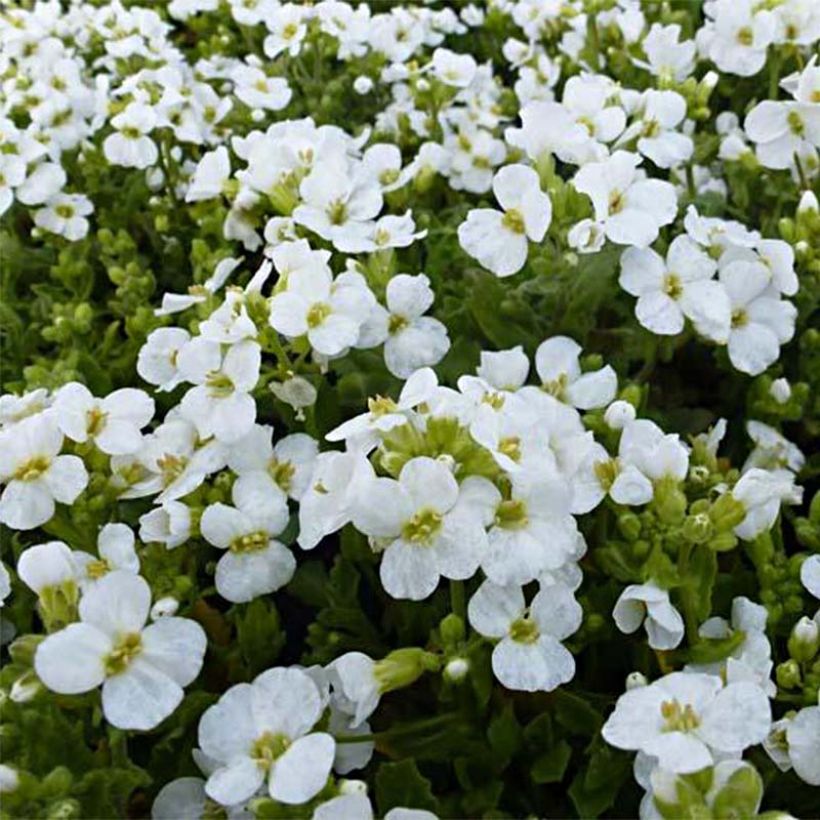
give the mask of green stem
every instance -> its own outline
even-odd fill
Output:
[[[689,574],[689,563],[695,544],[684,540],[680,548],[678,562],[678,571],[682,582],[681,595],[687,640],[691,646],[698,642],[698,625],[695,610],[695,603],[692,596],[691,581]]]
[[[465,587],[463,580],[454,580],[450,579],[449,586],[451,611],[465,622],[466,619]]]

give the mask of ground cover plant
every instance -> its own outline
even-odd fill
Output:
[[[247,0],[8,0],[0,6],[0,368],[0,594],[0,816],[11,818],[281,818],[422,820],[432,817],[817,817],[820,811],[820,496],[817,492],[820,371],[820,4],[815,0],[508,0],[432,3]]]

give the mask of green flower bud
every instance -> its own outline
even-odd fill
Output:
[[[805,663],[813,660],[820,647],[820,629],[815,621],[804,616],[794,626],[788,641],[788,650],[791,658],[800,663]]]
[[[439,627],[442,640],[445,646],[452,646],[457,644],[464,640],[465,634],[465,626],[462,618],[452,613],[442,620]]]
[[[746,513],[744,505],[735,499],[729,491],[719,496],[712,505],[710,513],[710,517],[716,529],[721,532],[732,531],[744,518]]]
[[[374,664],[374,675],[379,685],[379,690],[383,693],[406,687],[415,682],[426,671],[438,671],[441,666],[441,657],[417,647],[408,647],[393,651],[384,658]]]
[[[709,517],[706,513],[702,512],[694,515],[688,515],[684,521],[683,532],[684,537],[689,541],[696,544],[702,544],[709,540],[713,533],[713,526]]]
[[[677,481],[671,478],[663,478],[655,486],[655,492],[653,504],[661,521],[667,524],[677,524],[683,519],[687,505],[687,500]]]
[[[798,662],[793,658],[778,665],[776,669],[776,680],[779,687],[786,689],[792,689],[798,687],[801,682],[801,674]]]
[[[625,539],[632,542],[636,541],[641,532],[641,521],[635,513],[627,512],[620,515],[617,522],[619,530]]]
[[[28,634],[21,636],[13,641],[9,647],[9,653],[13,661],[24,666],[33,666],[35,653],[38,646],[46,637],[42,635]]]

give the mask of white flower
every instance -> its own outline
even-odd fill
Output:
[[[755,74],[765,65],[767,48],[772,41],[775,33],[776,19],[772,12],[765,10],[757,10],[758,6],[750,0],[716,0],[711,6],[710,13],[714,18],[714,24],[711,30],[704,30],[702,38],[706,45],[704,50],[720,70],[745,77]]]
[[[231,443],[239,439],[251,429],[256,417],[256,404],[250,393],[258,381],[261,362],[261,350],[258,343],[247,340],[231,346],[223,358],[220,344],[197,337],[183,348],[176,359],[179,373],[183,379],[196,385],[188,390],[180,405],[181,415],[195,425],[202,439],[214,436],[220,441]]]
[[[798,474],[805,464],[805,456],[802,451],[774,428],[764,423],[750,419],[746,424],[747,432],[755,444],[755,448],[750,454],[744,463],[742,472],[755,467],[766,469],[786,468]]]
[[[493,179],[493,191],[504,212],[488,209],[472,209],[467,218],[458,228],[459,241],[462,248],[499,277],[509,276],[517,272],[525,265],[528,252],[528,241],[539,242],[543,239],[552,219],[552,206],[549,196],[541,191],[537,172],[523,165],[512,165],[501,168]]]
[[[486,637],[499,640],[492,653],[492,668],[497,679],[507,688],[528,691],[551,691],[572,679],[575,673],[575,657],[560,643],[579,628],[583,615],[582,610],[569,589],[561,585],[544,586],[527,607],[522,589],[516,586],[503,587],[486,580],[469,601],[468,614],[469,622],[478,633]]]
[[[382,189],[370,179],[359,182],[350,172],[344,160],[337,159],[320,162],[301,182],[299,190],[302,200],[292,213],[293,221],[313,231],[321,237],[331,242],[344,241],[349,235],[358,236],[363,224],[377,217],[383,205]]]
[[[424,315],[432,306],[434,295],[428,277],[422,274],[415,276],[400,274],[391,278],[386,287],[386,309],[379,305],[375,305],[367,322],[363,327],[358,343],[359,347],[368,347],[384,342],[384,357],[388,370],[398,378],[406,379],[419,369],[437,364],[446,354],[450,346],[446,327],[438,320]]]
[[[6,485],[0,498],[0,521],[11,528],[23,530],[33,529],[49,521],[54,514],[56,501],[71,505],[88,484],[88,474],[82,460],[74,455],[59,455],[63,442],[63,434],[59,429],[53,416],[42,414],[28,418],[0,434],[0,481]]]
[[[672,222],[677,214],[677,199],[674,188],[670,183],[656,179],[641,178],[637,172],[641,159],[638,155],[622,151],[617,151],[604,161],[588,163],[578,171],[573,181],[574,186],[579,192],[587,194],[592,201],[596,220],[601,223],[607,238],[616,243],[646,248],[658,237],[659,228]]]
[[[221,596],[234,603],[245,602],[279,589],[292,578],[296,563],[293,555],[285,546],[275,539],[287,526],[289,515],[284,493],[270,491],[270,483],[258,474],[249,474],[241,486],[234,485],[232,496],[235,507],[220,503],[212,504],[205,509],[200,522],[200,531],[207,541],[225,552],[217,564],[215,578],[216,589]]]
[[[155,402],[144,391],[132,388],[122,388],[101,399],[95,398],[84,384],[71,382],[62,387],[57,393],[54,405],[54,413],[59,428],[69,439],[81,443],[93,441],[100,450],[110,455],[123,455],[136,452],[142,444],[142,430],[154,416]]]
[[[306,336],[313,349],[321,355],[336,356],[357,343],[361,328],[375,304],[375,298],[360,274],[351,272],[342,273],[334,280],[329,269],[324,265],[301,268],[290,272],[287,277],[287,288],[273,296],[270,301],[269,322],[275,330],[290,338]]]
[[[264,22],[270,34],[266,37],[263,45],[265,53],[271,60],[286,50],[291,57],[297,56],[301,49],[301,45],[307,33],[307,27],[305,22],[306,10],[298,4],[288,3],[271,9],[265,17]]]
[[[315,548],[325,536],[339,529],[351,520],[352,493],[362,479],[360,472],[372,478],[373,470],[369,462],[359,452],[345,452],[331,451],[319,454],[316,460],[309,485],[300,499],[298,544],[301,548],[307,550]]]
[[[696,43],[691,40],[680,41],[681,26],[677,24],[663,26],[658,23],[653,23],[643,40],[642,47],[647,57],[649,70],[655,75],[663,79],[672,79],[678,82],[685,80],[693,71],[695,62]]]
[[[467,579],[476,572],[487,543],[484,526],[488,525],[495,488],[485,479],[470,476],[460,487],[446,464],[428,457],[417,457],[408,461],[401,470],[398,481],[387,478],[364,479],[357,488],[352,509],[352,520],[355,527],[384,547],[379,576],[385,589],[393,598],[421,600],[433,593],[441,576],[454,579]]]
[[[328,675],[333,692],[333,706],[351,716],[350,728],[357,728],[375,711],[381,696],[380,684],[376,674],[376,662],[362,652],[348,652],[334,660],[327,668]]]
[[[232,73],[231,78],[235,84],[234,92],[237,98],[251,108],[278,111],[286,107],[292,98],[292,91],[285,78],[268,76],[261,69],[245,65],[238,65]]]
[[[728,294],[732,310],[728,349],[729,357],[735,368],[751,375],[759,375],[778,359],[781,345],[791,340],[794,333],[797,311],[793,304],[779,298],[779,294],[770,288],[771,276],[769,269],[761,263],[739,260],[728,263],[719,273],[719,280]]]
[[[21,554],[17,564],[17,573],[21,581],[39,596],[51,590],[64,589],[69,599],[74,599],[76,592],[75,584],[78,579],[78,568],[72,551],[62,541],[53,541],[29,547]]]
[[[318,453],[318,442],[305,433],[295,433],[284,437],[273,445],[272,440],[273,429],[268,426],[255,425],[250,432],[231,447],[227,455],[228,466],[239,476],[233,487],[240,488],[248,482],[257,482],[266,487],[270,495],[278,494],[299,500],[308,487]]]
[[[262,673],[251,684],[242,683],[228,689],[216,704],[203,713],[199,726],[199,742],[203,752],[218,764],[204,787],[209,797],[224,805],[235,805],[249,799],[266,783],[269,795],[276,801],[290,805],[302,804],[314,797],[325,785],[332,766],[335,752],[335,741],[328,733],[312,731],[323,713],[323,702],[315,683],[305,672],[298,669],[275,668]]]
[[[169,327],[155,329],[147,337],[139,352],[137,363],[137,372],[145,381],[158,387],[159,391],[166,392],[171,391],[183,380],[177,365],[177,360],[179,353],[191,339],[190,334],[182,328]]]
[[[89,198],[81,194],[72,194],[60,193],[49,199],[44,207],[36,211],[34,215],[34,223],[40,228],[61,236],[70,241],[76,241],[85,237],[89,229],[89,222],[85,217],[94,211],[93,206]]]
[[[444,48],[438,48],[433,52],[431,64],[434,75],[443,83],[458,88],[465,88],[471,84],[476,73],[477,66],[473,57],[468,54],[458,54]]]
[[[205,153],[199,161],[185,196],[186,203],[214,198],[222,194],[225,184],[230,177],[230,162],[228,152],[225,146],[219,146],[215,150]]]
[[[106,138],[103,144],[103,149],[106,157],[112,164],[143,169],[156,164],[158,157],[158,150],[155,142],[148,135],[158,123],[154,108],[139,102],[132,102],[121,112],[111,119],[111,125],[117,130]]]
[[[820,786],[820,705],[801,709],[794,718],[790,721],[786,730],[789,757],[796,774],[804,781],[815,786]]]
[[[691,158],[694,148],[692,138],[677,131],[686,116],[686,101],[681,95],[673,91],[648,90],[642,94],[640,117],[627,128],[620,137],[618,144],[626,144],[631,140],[637,138],[637,150],[660,168],[674,168]]]
[[[735,534],[745,540],[751,540],[761,533],[770,529],[774,523],[780,510],[781,503],[798,504],[802,501],[802,489],[795,486],[793,472],[784,469],[770,470],[752,468],[743,474],[731,491],[734,498],[744,504],[746,515],[743,521],[734,530]]]
[[[676,335],[684,329],[684,316],[690,319],[698,332],[712,340],[724,343],[728,340],[731,317],[729,296],[721,284],[712,280],[718,265],[686,235],[680,235],[670,244],[665,262],[653,249],[629,248],[621,255],[621,271],[619,283],[629,293],[637,297],[636,315],[641,324],[654,333],[662,335]]]
[[[582,410],[587,410],[606,406],[611,402],[617,389],[617,377],[613,369],[608,365],[596,371],[582,373],[579,359],[582,349],[574,340],[564,336],[556,336],[542,342],[536,351],[535,360],[536,370],[544,390],[564,402]]]
[[[73,551],[73,559],[78,568],[80,584],[84,593],[112,571],[122,571],[139,574],[140,562],[135,549],[135,540],[133,532],[125,523],[110,523],[102,527],[98,535],[97,541],[98,559],[90,553],[80,550]]]
[[[355,449],[367,453],[379,443],[382,433],[386,433],[394,428],[405,424],[412,419],[414,408],[430,399],[439,385],[434,370],[425,367],[415,371],[406,381],[397,401],[381,396],[368,399],[368,411],[344,422],[326,435],[326,439],[331,442],[346,441],[349,449]]]
[[[511,496],[505,500],[492,485],[485,494],[485,503],[490,504],[489,517],[492,524],[487,537],[488,547],[481,561],[482,568],[489,579],[499,585],[528,583],[548,571],[558,569],[575,556],[579,536],[575,520],[569,513],[571,489],[567,482],[557,476],[548,477],[513,474]]]
[[[649,646],[654,649],[665,650],[673,649],[679,645],[684,635],[684,625],[682,617],[675,607],[670,603],[668,591],[650,583],[641,585],[630,585],[620,595],[612,613],[616,624],[621,632],[628,634],[635,632],[643,624],[647,632]]]
[[[793,166],[795,153],[800,154],[806,148],[813,146],[820,146],[820,108],[815,104],[767,100],[755,106],[746,117],[744,127],[749,139],[756,143],[756,156],[763,166],[774,169],[786,169]]]
[[[768,697],[758,686],[746,681],[724,685],[720,677],[704,674],[673,672],[647,686],[631,689],[619,697],[615,709],[602,728],[602,735],[607,742],[620,749],[637,750],[657,758],[659,766],[666,771],[682,774],[691,773],[712,765],[722,753],[740,753],[748,747],[762,742],[767,735],[771,724],[771,709]]]
[[[146,543],[159,542],[165,544],[166,548],[170,550],[184,543],[189,539],[191,532],[191,518],[190,509],[183,503],[176,501],[166,501],[159,507],[141,516],[139,520],[140,526],[139,535],[142,542]]]
[[[37,648],[34,665],[37,675],[46,687],[61,694],[80,694],[102,685],[102,706],[106,719],[117,728],[144,730],[152,729],[173,712],[183,699],[183,688],[196,678],[201,668],[206,647],[204,630],[193,620],[173,617],[164,618],[146,627],[151,601],[151,589],[143,578],[128,572],[116,571],[110,573],[84,595],[79,606],[80,621],[46,638]]]

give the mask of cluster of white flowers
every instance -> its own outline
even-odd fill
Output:
[[[272,595],[289,585],[309,552],[345,528],[372,552],[374,577],[387,600],[424,602],[449,585],[454,613],[505,689],[549,693],[576,677],[575,645],[587,625],[583,590],[591,517],[651,530],[653,559],[608,577],[607,626],[648,643],[664,673],[652,682],[633,672],[601,732],[607,744],[637,753],[635,777],[646,792],[640,816],[654,819],[657,803],[675,804],[681,777],[709,768],[715,781],[707,801],[737,775],[759,777],[742,754],[761,744],[776,766],[820,786],[820,707],[792,698],[800,708],[774,720],[776,642],[769,638],[766,607],[738,594],[726,618],[682,606],[694,592],[685,550],[759,549],[788,507],[802,503],[805,453],[760,415],[745,422],[751,444],[735,469],[717,455],[728,426],[724,419],[689,441],[655,423],[637,385],[566,335],[536,336],[503,350],[482,350],[474,374],[457,365],[483,345],[461,351],[441,318],[451,295],[424,247],[436,233],[452,235],[453,269],[475,275],[475,263],[501,279],[560,264],[573,268],[610,249],[633,335],[648,336],[631,319],[653,334],[724,349],[734,370],[757,377],[773,367],[798,330],[799,245],[712,212],[697,197],[726,197],[732,175],[698,164],[697,140],[710,128],[720,162],[778,171],[802,193],[801,210],[816,212],[820,159],[820,65],[808,52],[820,39],[820,1],[705,0],[703,24],[688,37],[679,23],[660,25],[638,0],[620,0],[593,14],[583,1],[504,0],[442,9],[250,0],[173,0],[164,8],[49,0],[0,12],[0,214],[18,215],[35,240],[88,244],[101,207],[82,191],[82,162],[140,183],[152,201],[166,196],[195,229],[217,219],[218,255],[184,292],[161,292],[135,366],[143,385],[97,395],[80,381],[0,397],[0,525],[28,535],[15,544],[15,577],[0,563],[0,604],[18,579],[32,593],[46,636],[37,636],[30,672],[15,682],[9,697],[24,703],[46,690],[68,697],[101,690],[102,715],[118,729],[149,731],[175,713],[207,661],[207,632],[176,594],[152,585],[146,553],[200,556],[208,592],[226,609]],[[153,817],[250,816],[258,799],[309,808],[317,820],[375,816],[365,785],[344,777],[367,766],[375,750],[369,722],[384,696],[432,672],[457,683],[471,671],[466,640],[371,656],[355,650],[316,666],[277,666],[227,688],[200,718],[194,760],[204,776],[175,779],[158,791]],[[316,62],[315,88],[325,57],[362,69],[344,90],[374,108],[364,128],[291,113],[306,58]],[[708,102],[723,73],[746,79],[761,71],[773,46],[793,49],[801,69],[771,87],[771,98],[709,120]],[[372,361],[379,377],[363,413],[322,426],[315,421],[325,396]],[[497,43],[513,88],[492,64],[449,49],[494,14],[506,17],[521,35]],[[210,14],[222,14],[258,44],[244,55],[227,33],[191,59],[178,35]],[[592,42],[606,26],[616,30],[643,88],[629,88],[609,76],[612,56]],[[820,612],[793,625],[788,650],[808,653],[795,675],[805,675],[820,646]],[[421,200],[437,178],[455,210],[449,227]],[[820,555],[811,555],[796,570],[806,591],[820,600]],[[727,648],[718,661],[682,655],[683,640]],[[783,376],[772,381],[768,399],[787,405],[793,390]],[[71,511],[96,504],[108,523],[91,527]],[[387,820],[429,820],[431,813],[394,807]],[[677,565],[664,552],[663,539],[673,539]]]

